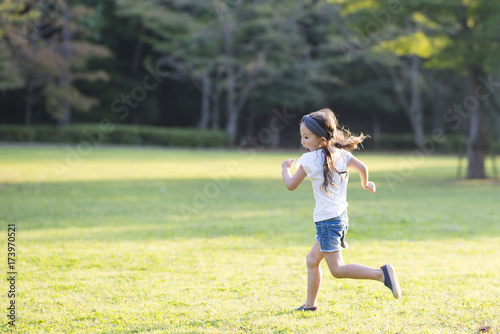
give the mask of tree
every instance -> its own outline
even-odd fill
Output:
[[[149,35],[145,40],[161,55],[163,62],[169,65],[176,73],[189,78],[198,86],[202,96],[202,110],[199,124],[203,127],[207,126],[209,115],[209,97],[213,104],[212,120],[217,120],[220,98],[225,98],[226,132],[233,143],[237,142],[239,121],[249,99],[258,87],[271,84],[285,75],[302,80],[308,77],[308,66],[295,66],[298,60],[304,62],[305,41],[301,35],[298,21],[307,5],[302,3],[294,4],[278,1],[255,1],[251,3],[243,1],[219,1],[209,2],[197,0],[179,2],[167,1],[160,3],[151,0],[145,1],[119,0],[118,5],[119,14],[140,17]],[[292,68],[297,71],[288,71]]]
[[[98,103],[97,99],[82,94],[75,88],[74,83],[79,80],[107,80],[107,74],[102,71],[86,72],[86,63],[90,57],[106,57],[111,56],[107,48],[89,41],[89,31],[81,22],[84,17],[92,14],[92,10],[84,6],[73,3],[71,7],[66,0],[53,1],[35,0],[21,1],[21,8],[14,12],[24,19],[9,20],[7,27],[3,32],[4,38],[17,65],[25,80],[26,88],[26,124],[31,124],[32,107],[42,99],[45,104],[46,110],[63,125],[69,124],[71,108],[83,111],[88,111]]]
[[[414,53],[426,59],[426,66],[431,67],[452,69],[469,80],[469,86],[467,94],[462,104],[455,104],[453,111],[447,112],[445,121],[452,122],[457,129],[462,123],[468,123],[468,140],[467,144],[468,158],[468,169],[467,178],[486,178],[484,162],[487,152],[487,127],[486,100],[494,101],[493,91],[500,85],[494,79],[494,74],[498,72],[500,61],[497,55],[499,51],[498,35],[500,31],[497,24],[500,19],[500,3],[483,0],[462,1],[446,0],[436,2],[428,0],[409,1],[403,8],[404,12],[414,23],[422,25],[422,31],[396,38],[394,42],[398,52]]]
[[[8,43],[5,39],[7,35],[9,26],[15,23],[19,23],[23,21],[23,16],[21,13],[23,10],[23,5],[17,2],[2,2],[0,5],[0,37],[3,39],[0,39],[0,90],[5,90],[18,88],[24,86],[24,79],[22,75],[21,70],[16,62]]]
[[[343,52],[344,62],[362,62],[367,64],[381,84],[380,88],[384,87],[387,80],[392,81],[392,90],[397,102],[409,121],[412,129],[415,143],[420,146],[424,141],[423,85],[424,78],[422,72],[422,60],[414,53],[399,53],[395,51],[396,47],[386,41],[396,37],[418,32],[419,26],[410,22],[409,17],[401,10],[399,2],[374,0],[370,1],[358,0],[339,2],[342,12],[341,18],[345,28],[341,30],[341,34],[332,41],[334,48]],[[387,108],[381,106],[384,111],[394,111],[391,104],[387,104]],[[375,122],[378,117],[378,111],[374,117]]]
[[[151,1],[138,2],[125,0],[117,1],[117,7],[116,11],[119,16],[138,18],[143,34],[140,42],[150,44],[156,53],[157,61],[169,67],[171,71],[170,79],[180,82],[191,80],[199,90],[202,95],[201,117],[198,122],[199,128],[207,128],[211,120],[212,128],[218,128],[219,108],[222,91],[220,84],[222,73],[217,53],[218,38],[214,32],[216,27],[214,14],[209,11],[214,7],[212,3],[199,3],[195,1],[187,1],[182,4],[177,4],[173,1],[168,1],[161,4]],[[152,57],[147,57],[144,63],[147,67],[152,66]],[[212,112],[210,107],[212,101]]]

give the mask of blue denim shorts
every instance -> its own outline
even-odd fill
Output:
[[[316,239],[320,244],[321,252],[332,252],[339,251],[345,248],[349,248],[345,238],[349,226],[347,212],[343,212],[340,216],[315,223],[317,232]]]

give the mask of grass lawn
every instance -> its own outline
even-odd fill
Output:
[[[0,151],[0,221],[3,227],[1,254],[3,273],[7,276],[7,224],[16,224],[16,330],[20,333],[478,333],[482,326],[491,326],[490,333],[500,333],[500,183],[492,181],[458,181],[454,179],[457,164],[456,157],[413,157],[409,154],[356,154],[369,166],[371,178],[377,185],[377,192],[373,195],[361,189],[358,176],[352,173],[348,193],[350,226],[347,238],[350,248],[344,251],[345,261],[377,267],[389,262],[395,264],[404,296],[396,301],[389,290],[378,282],[334,279],[323,262],[323,281],[318,302],[319,310],[313,313],[299,313],[291,311],[305,302],[306,280],[305,257],[314,241],[315,230],[312,218],[314,203],[310,182],[306,180],[295,192],[288,192],[281,179],[281,161],[300,156],[300,152],[258,153],[230,151],[109,148],[94,149],[81,159],[69,156],[65,147],[1,146]],[[8,281],[2,280],[0,302],[3,311],[0,331],[11,331],[7,321]]]

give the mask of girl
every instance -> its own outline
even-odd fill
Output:
[[[392,264],[387,264],[377,269],[358,264],[345,264],[342,255],[342,249],[348,247],[345,238],[348,227],[347,206],[346,195],[348,180],[347,167],[359,172],[362,188],[373,194],[376,190],[375,184],[368,180],[368,170],[366,165],[350,153],[366,138],[362,134],[358,136],[351,135],[347,130],[338,126],[335,116],[330,109],[323,109],[304,116],[300,124],[301,144],[307,151],[297,161],[297,170],[292,176],[290,171],[295,159],[290,159],[283,162],[282,167],[282,176],[287,188],[292,191],[297,188],[306,176],[312,181],[313,191],[316,203],[313,215],[317,233],[316,240],[306,259],[308,272],[307,302],[296,310],[313,311],[317,310],[316,302],[322,277],[319,265],[324,257],[333,276],[337,278],[366,279],[377,280],[384,283],[392,292],[395,298],[400,298],[401,290]]]

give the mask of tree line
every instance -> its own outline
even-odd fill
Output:
[[[329,105],[349,122],[363,122],[376,142],[383,132],[412,133],[416,144],[423,147],[436,130],[460,133],[466,140],[469,164],[468,178],[486,177],[484,163],[490,141],[498,139],[500,104],[497,99],[500,88],[500,29],[496,24],[500,18],[500,5],[493,1],[417,0],[406,2],[395,0],[301,0],[297,1],[259,0],[112,0],[21,0],[0,3],[0,122],[24,124],[55,123],[62,126],[74,123],[95,122],[105,117],[113,117],[125,123],[224,129],[232,142],[237,144],[272,118],[277,107],[298,115]],[[274,130],[270,145],[279,145],[280,135]]]

